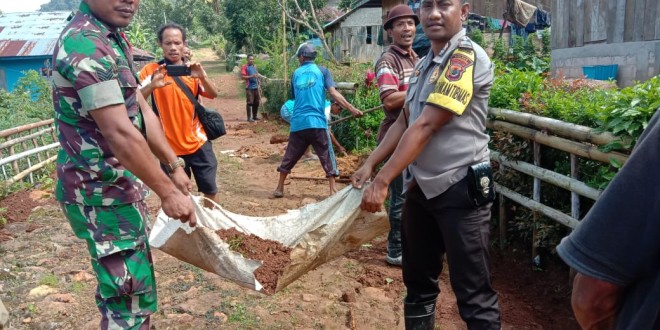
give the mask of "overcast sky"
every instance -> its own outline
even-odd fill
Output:
[[[46,3],[50,0],[0,0],[0,11],[5,13],[10,12],[31,12],[38,11],[41,5]]]

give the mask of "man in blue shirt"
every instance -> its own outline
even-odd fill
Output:
[[[247,56],[247,63],[242,66],[241,71],[242,77],[246,82],[246,105],[247,121],[252,122],[258,120],[257,114],[261,99],[260,86],[259,78],[265,77],[258,73],[256,66],[254,64],[254,56],[251,54]]]
[[[291,81],[292,95],[295,100],[291,121],[289,141],[283,160],[277,170],[280,174],[278,185],[273,193],[274,197],[283,197],[284,180],[310,145],[314,148],[329,181],[330,194],[335,193],[335,177],[339,175],[333,160],[333,155],[330,149],[331,144],[328,132],[328,126],[325,111],[325,91],[327,90],[334,101],[357,117],[362,116],[362,112],[349,103],[336,89],[336,84],[327,68],[318,66],[314,63],[317,53],[312,44],[302,43],[296,53],[300,66],[294,73]]]

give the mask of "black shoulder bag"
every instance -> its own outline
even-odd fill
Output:
[[[189,100],[193,103],[196,115],[197,115],[206,133],[209,140],[214,140],[226,134],[226,131],[224,121],[220,113],[215,110],[207,108],[201,105],[193,95],[189,88],[183,83],[179,77],[172,77],[181,90],[185,93]]]

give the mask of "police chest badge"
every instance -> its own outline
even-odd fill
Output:
[[[433,84],[436,83],[440,75],[440,67],[438,66],[436,66],[431,75],[429,79],[429,83]]]

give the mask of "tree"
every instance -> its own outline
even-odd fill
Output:
[[[353,5],[355,1],[351,0],[340,0],[339,5],[338,3],[338,8],[342,10],[347,11],[353,8]]]
[[[43,12],[54,11],[71,11],[76,9],[79,7],[81,0],[50,0],[48,3],[41,5],[39,11]]]
[[[329,46],[324,33],[323,27],[316,14],[316,8],[319,8],[325,3],[321,0],[277,0],[279,7],[285,9],[285,12],[288,19],[307,28],[309,31],[318,36],[331,61],[336,64],[337,61],[332,50]]]
[[[272,4],[267,1],[257,0],[224,0],[224,13],[227,20],[227,24],[223,30],[226,38],[238,49],[245,48],[247,52],[254,52],[261,51],[260,38],[267,39],[272,39],[275,35],[280,26],[281,18],[281,14],[279,10],[274,10]]]

